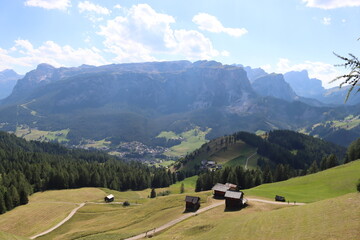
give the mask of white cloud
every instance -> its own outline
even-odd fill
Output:
[[[56,67],[65,66],[77,66],[82,64],[99,65],[107,64],[107,62],[101,55],[101,51],[96,48],[81,48],[75,49],[68,45],[61,46],[52,41],[47,41],[37,48],[36,48],[27,40],[20,39],[15,41],[15,45],[10,50],[0,49],[0,69],[12,68],[13,69],[23,69],[19,71],[20,73],[24,69],[30,70],[40,63],[47,63]]]
[[[338,85],[338,83],[331,83],[330,85],[330,81],[334,79],[338,76],[342,75],[342,73],[338,68],[331,64],[320,62],[306,61],[302,63],[294,64],[290,64],[290,60],[286,59],[282,58],[284,59],[279,59],[279,63],[278,61],[275,71],[275,72],[284,73],[291,71],[298,71],[307,70],[310,78],[316,78],[322,81],[322,85],[326,88],[333,87]]]
[[[322,19],[322,23],[325,25],[330,25],[331,23],[331,18],[329,17],[325,17]]]
[[[29,0],[25,1],[25,6],[38,7],[44,8],[47,9],[54,9],[65,10],[70,7],[71,7],[71,3],[70,0]]]
[[[80,14],[81,13],[86,12],[90,12],[98,14],[107,15],[108,15],[112,12],[110,10],[106,8],[99,5],[94,4],[88,1],[83,1],[85,2],[79,2],[78,6]]]
[[[222,32],[234,37],[239,37],[247,33],[248,31],[244,28],[228,28],[224,27],[220,21],[214,16],[210,15],[206,13],[200,13],[196,15],[195,15],[192,20],[194,23],[198,25],[199,29],[215,33],[222,33]]]
[[[117,9],[121,9],[122,7],[120,4],[116,4],[113,8]]]
[[[211,41],[198,31],[179,29],[180,30],[173,29],[171,25],[175,23],[174,17],[166,14],[157,12],[147,4],[139,4],[133,6],[127,11],[126,16],[119,16],[111,20],[107,21],[106,25],[100,26],[99,35],[105,37],[104,44],[107,51],[116,54],[115,61],[120,62],[151,61],[156,60],[155,55],[179,55],[183,58],[194,60],[201,59],[207,59],[219,54],[219,52],[213,48]]]
[[[360,6],[360,0],[302,0],[306,5],[307,7],[311,7],[325,9],[332,9],[344,7],[356,7]]]

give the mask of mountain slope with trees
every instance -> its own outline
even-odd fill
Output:
[[[189,62],[185,60],[175,62],[162,62],[106,65],[98,67],[84,65],[77,68],[55,68],[46,64],[41,64],[34,70],[28,73],[20,80],[9,97],[1,101],[0,110],[0,130],[16,132],[21,126],[44,131],[57,131],[68,129],[68,144],[77,145],[84,140],[97,140],[107,139],[114,147],[121,142],[138,141],[148,145],[161,144],[156,136],[163,131],[184,132],[197,126],[203,129],[212,128],[206,139],[210,139],[243,130],[255,132],[259,130],[267,131],[275,129],[291,129],[295,130],[313,125],[319,122],[335,120],[360,113],[356,107],[314,107],[298,101],[289,102],[272,97],[261,97],[254,90],[244,69],[238,66],[223,65],[219,62],[209,61]]]
[[[93,152],[82,150],[69,150],[57,144],[36,142],[32,141],[28,142],[11,134],[0,132],[0,213],[4,213],[19,205],[27,204],[28,200],[28,196],[35,192],[53,189],[63,189],[85,187],[105,187],[116,190],[126,190],[131,189],[136,190],[145,189],[151,187],[164,187],[176,182],[177,178],[176,173],[171,173],[162,168],[155,169],[147,167],[139,163],[121,161],[113,157],[101,152]]]

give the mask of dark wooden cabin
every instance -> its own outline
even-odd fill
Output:
[[[243,196],[244,196],[243,192],[239,191],[226,191],[224,198],[225,197],[226,208],[229,209],[235,209],[242,208],[246,202],[245,200],[244,202]]]
[[[112,194],[109,195],[104,198],[105,203],[106,202],[110,202],[114,201],[114,195]]]
[[[277,195],[275,197],[275,201],[279,201],[283,202],[287,201],[285,199],[285,197]]]
[[[188,196],[187,195],[185,199],[186,205],[186,211],[195,211],[200,208],[200,197]]]

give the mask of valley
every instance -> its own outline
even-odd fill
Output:
[[[316,0],[210,1],[202,0],[190,1],[48,0],[3,1],[0,7],[0,240],[113,240],[160,239],[169,240],[360,240],[360,61],[359,44],[360,0]]]

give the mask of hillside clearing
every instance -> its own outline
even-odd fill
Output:
[[[325,200],[302,206],[290,207],[285,207],[261,203],[250,202],[248,207],[240,211],[230,212],[226,212],[220,207],[211,210],[194,218],[189,219],[154,237],[154,239],[196,239],[200,240],[217,239],[239,239],[239,235],[243,239],[303,239],[358,239],[360,235],[360,193],[352,193],[339,197]]]
[[[360,160],[356,161],[320,172],[301,177],[293,178],[285,181],[268,184],[264,184],[251,189],[245,190],[246,195],[266,197],[272,199],[277,195],[284,196],[289,201],[305,202],[308,203],[339,196],[356,191],[355,185],[360,176],[359,177],[360,167]]]
[[[125,207],[121,205],[109,204],[89,204],[80,209],[70,220],[59,228],[48,234],[37,239],[89,239],[94,240],[127,238],[161,226],[183,215],[184,207],[184,201],[185,195],[174,194],[169,196],[159,197],[152,199],[145,199],[141,205]],[[195,196],[200,196],[202,201],[202,208],[212,204],[213,200],[209,198],[210,192],[196,193]]]
[[[10,233],[28,237],[32,236],[49,229],[64,219],[72,210],[78,206],[78,203],[102,199],[107,194],[99,189],[95,188],[80,188],[82,189],[60,190],[49,191],[36,193],[29,198],[29,203],[26,205],[20,206],[0,216],[0,231],[8,232]]]

